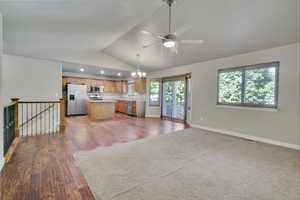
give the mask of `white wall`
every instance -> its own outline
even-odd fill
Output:
[[[5,105],[10,103],[10,98],[17,97],[23,100],[56,100],[62,97],[62,93],[61,86],[62,68],[62,64],[58,62],[49,61],[40,59],[36,59],[9,55],[3,55],[3,74],[6,74],[3,78],[3,87],[4,103]]]
[[[117,59],[102,52],[98,52],[94,53],[88,52],[86,54],[83,52],[66,52],[66,54],[60,56],[52,57],[52,58],[56,60],[85,65],[101,66],[102,67],[116,69],[128,71],[136,70],[136,68],[125,63]]]
[[[3,44],[3,40],[2,17],[1,12],[0,15],[0,172],[2,168],[4,163],[3,152],[3,98],[2,94],[3,84],[2,79],[3,75],[2,70],[2,62]]]
[[[152,73],[148,76],[155,78],[183,74],[192,72],[192,111],[190,120],[192,124],[203,127],[216,129],[249,135],[255,137],[264,138],[284,143],[292,144],[296,146],[300,144],[300,83],[300,76],[299,55],[300,57],[299,43],[289,45],[230,57],[228,57],[169,69]],[[279,108],[277,112],[272,112],[255,109],[238,109],[230,107],[220,107],[216,106],[217,84],[217,70],[221,68],[227,68],[246,65],[269,62],[272,61],[280,61],[279,88]],[[158,112],[148,107],[146,115],[154,115],[159,114],[160,110]]]
[[[71,77],[86,78],[96,79],[103,80],[127,80],[127,79],[115,77],[110,77],[102,76],[92,75],[80,73],[68,72],[62,72],[63,77],[64,76]]]

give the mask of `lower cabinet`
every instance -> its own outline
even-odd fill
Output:
[[[130,101],[131,105],[132,106],[128,106],[128,104],[128,101],[124,100],[119,100],[116,102],[115,109],[116,107],[116,112],[125,113],[125,114],[130,113],[130,115],[140,117],[144,117],[145,115],[145,102],[141,101]],[[128,110],[128,107],[131,109],[132,110]]]
[[[116,111],[122,113],[127,113],[128,102],[123,100],[118,100],[116,103]]]

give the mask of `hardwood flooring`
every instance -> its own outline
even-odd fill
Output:
[[[110,146],[116,143],[122,143],[127,142],[145,137],[171,133],[186,128],[186,124],[164,120],[156,119],[151,119],[135,118],[120,114],[117,114],[114,119],[100,122],[90,122],[86,116],[79,116],[66,118],[66,130],[64,135],[49,135],[22,138],[16,150],[9,163],[6,163],[0,175],[0,200],[95,200],[86,182],[79,169],[75,166],[72,154],[78,151],[88,151],[100,146]]]

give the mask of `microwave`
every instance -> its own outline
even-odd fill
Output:
[[[104,91],[104,86],[91,86],[90,91],[90,92],[95,93],[103,93]]]

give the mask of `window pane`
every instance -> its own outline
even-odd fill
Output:
[[[185,81],[179,80],[181,81],[175,81],[176,95],[176,102],[179,104],[183,104],[185,101]]]
[[[150,84],[150,88],[149,103],[151,105],[159,105],[160,103],[160,81],[151,81]]]
[[[151,94],[150,97],[150,101],[153,102],[158,102],[159,100],[159,94]]]
[[[267,67],[269,68],[264,68],[245,70],[245,88],[244,103],[249,104],[257,104],[274,105],[275,103],[275,98],[276,76],[276,68],[274,67]]]
[[[151,81],[150,92],[151,93],[159,93],[159,88],[160,90],[159,83],[158,81],[153,82],[155,81]]]
[[[227,72],[220,72],[219,75],[219,99],[219,103],[238,104],[241,103],[241,99],[242,93],[241,89],[242,87],[242,71],[229,71]]]

